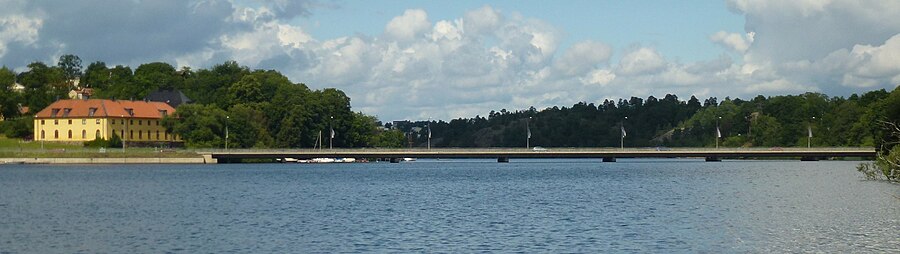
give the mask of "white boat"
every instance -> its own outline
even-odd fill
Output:
[[[311,163],[334,163],[336,160],[332,158],[315,158],[311,160]]]
[[[402,158],[402,161],[408,162],[412,161],[416,161],[416,158]]]
[[[356,159],[354,158],[344,158],[340,160],[340,162],[347,163],[351,163],[356,162]]]

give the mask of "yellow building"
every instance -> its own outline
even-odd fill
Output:
[[[122,140],[130,142],[181,142],[181,138],[169,132],[162,126],[161,121],[164,116],[175,113],[175,109],[166,103],[156,102],[90,99],[86,100],[71,99],[56,101],[36,114],[34,120],[34,139],[48,141],[90,141],[99,138],[109,140],[114,134],[119,136]]]

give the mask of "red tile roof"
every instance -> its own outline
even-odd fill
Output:
[[[113,117],[128,117],[137,118],[160,119],[163,117],[160,111],[164,110],[169,115],[174,113],[175,109],[166,103],[160,102],[131,101],[125,100],[111,100],[91,99],[87,100],[73,99],[59,100],[46,107],[35,115],[35,118],[81,118],[94,117],[98,118]],[[92,117],[90,114],[91,109],[95,111]],[[129,114],[128,108],[132,110],[133,115]],[[54,117],[53,113],[54,111],[58,111]]]

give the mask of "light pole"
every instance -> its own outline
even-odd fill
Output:
[[[813,134],[811,128],[812,122],[816,120],[816,118],[814,115],[812,118],[812,121],[809,122],[808,127],[808,149],[811,148],[811,139],[813,136]]]
[[[228,123],[230,119],[230,116],[226,116],[225,129],[225,149],[227,152],[228,148],[228,144],[229,134]]]
[[[126,146],[126,144],[124,132],[121,138],[123,153],[124,153]],[[128,125],[131,123],[129,122],[127,123],[125,123],[125,132],[128,132]],[[121,118],[124,123],[124,115],[120,115]]]
[[[533,118],[531,117],[530,117],[526,119],[526,149],[529,149],[530,147],[530,140],[531,136],[530,125],[530,120]]]
[[[624,150],[624,139],[627,135],[625,130],[624,127],[624,122],[627,121],[628,117],[626,115],[623,120],[620,124],[621,135],[620,146],[621,149]]]
[[[330,116],[329,126],[330,128],[330,134],[329,145],[329,149],[333,149],[333,140],[335,136],[335,133],[333,129],[333,116]]]
[[[721,116],[720,116],[716,118],[716,149],[720,148],[719,147],[719,138],[721,138],[721,134],[719,124],[719,122],[721,118]]]
[[[746,137],[750,138],[752,135],[752,122],[753,118],[752,113],[750,116],[749,114],[746,118],[748,121],[748,136]]]

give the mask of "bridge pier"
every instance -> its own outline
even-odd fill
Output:
[[[602,162],[616,162],[616,158],[614,157],[603,157],[602,160]]]
[[[509,162],[509,158],[507,157],[498,157],[497,162],[500,163],[507,163]]]
[[[710,162],[719,162],[723,161],[718,157],[712,156],[708,157],[705,157],[705,161]]]

